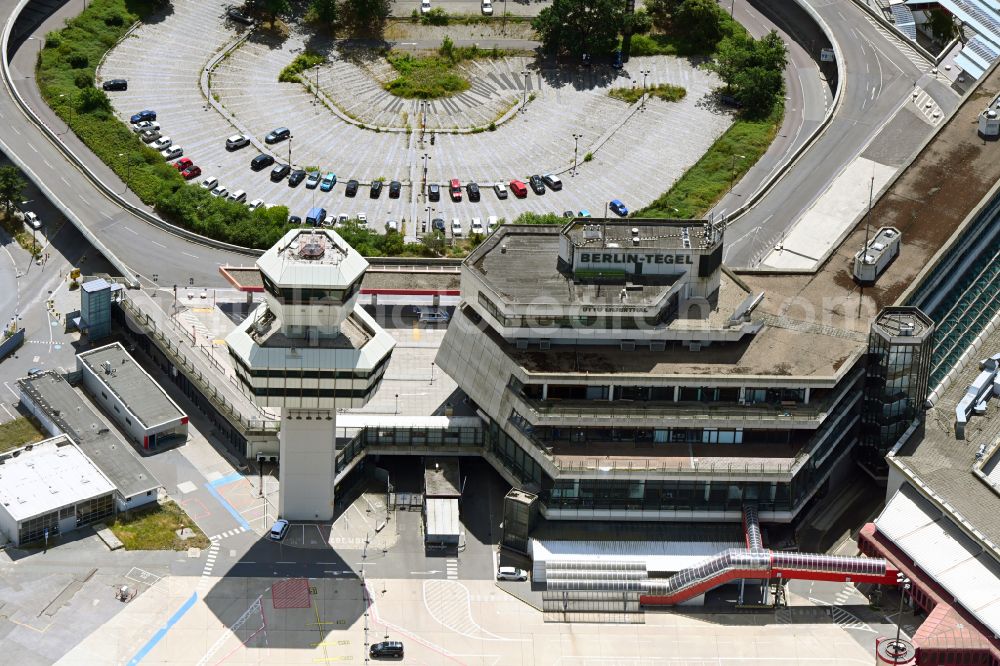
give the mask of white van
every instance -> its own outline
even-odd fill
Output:
[[[395,219],[391,219],[386,222],[385,227],[387,231],[399,232],[399,224]]]
[[[237,190],[229,194],[229,200],[235,202],[241,203],[246,201],[247,196],[245,191],[241,190]]]
[[[472,219],[471,224],[471,228],[470,233],[477,234],[482,234],[486,232],[482,224],[481,218],[476,217]]]
[[[489,216],[487,219],[487,233],[492,233],[496,228],[498,224],[498,216]]]
[[[463,229],[460,220],[457,218],[453,218],[452,227],[452,233],[453,237],[458,238],[462,237],[463,233]]]

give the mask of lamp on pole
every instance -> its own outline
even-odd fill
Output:
[[[73,117],[74,113],[74,107],[71,95],[68,101],[68,106],[70,113],[70,120],[67,124],[66,130],[59,134],[64,134],[70,130]],[[67,97],[67,95],[63,93],[60,93],[58,98],[63,99]]]
[[[734,16],[734,12],[735,0],[732,0],[731,3],[730,15],[732,19]]]
[[[732,154],[731,175],[731,179],[729,191],[731,192],[734,185],[735,175],[735,164],[737,159],[746,159],[746,156],[742,155]]]
[[[397,392],[395,395],[395,414],[399,414],[399,408],[398,401],[399,395]]]
[[[28,36],[26,40],[32,41],[36,41],[38,44],[38,54],[37,59],[40,60],[40,54],[43,47],[43,40],[40,38],[32,36]],[[30,76],[25,78],[31,78]]]
[[[645,108],[646,98],[647,82],[647,78],[652,71],[648,69],[640,70],[643,76],[643,92],[642,103],[640,108],[643,109]]]
[[[429,196],[427,190],[428,166],[428,162],[430,158],[429,154],[424,153],[423,158],[424,162],[423,169],[423,185],[422,189],[425,197],[425,201],[429,200]]]
[[[118,156],[126,158],[127,167],[126,171],[125,188],[126,193],[129,187],[130,179],[130,175],[131,157],[130,153],[119,153]]]
[[[527,100],[527,91],[530,73],[530,72],[524,69],[521,73],[524,77],[523,99],[522,104],[522,112],[524,112]]]
[[[290,169],[292,166],[292,142],[293,136],[289,134],[288,143],[288,163]]]
[[[578,159],[578,145],[579,139],[583,137],[581,134],[573,133],[574,143],[574,157],[573,176],[575,176],[577,172]]]
[[[897,631],[895,640],[892,649],[893,664],[898,664],[900,655],[904,652],[901,648],[900,642],[901,620],[902,609],[905,595],[912,585],[910,579],[901,573],[897,573],[897,581],[900,591],[900,600],[896,623],[897,623]]]

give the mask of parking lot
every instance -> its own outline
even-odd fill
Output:
[[[406,220],[405,235],[415,237],[428,217],[445,218],[449,231],[456,218],[467,236],[473,217],[512,219],[526,210],[541,213],[588,210],[595,216],[603,215],[607,200],[619,198],[632,210],[649,203],[686,170],[731,123],[731,115],[716,108],[708,97],[718,79],[682,58],[634,58],[622,73],[606,68],[539,69],[532,60],[520,57],[474,62],[469,71],[473,88],[461,99],[431,101],[427,126],[451,127],[481,121],[487,116],[474,114],[476,101],[529,99],[524,110],[491,131],[461,134],[422,135],[419,130],[420,102],[391,97],[372,76],[384,76],[385,61],[362,66],[341,56],[338,46],[324,45],[297,31],[280,43],[254,33],[206,78],[210,94],[258,144],[227,152],[224,140],[239,129],[208,103],[201,86],[201,72],[214,53],[237,38],[243,28],[224,20],[224,3],[182,1],[161,21],[144,25],[110,52],[99,73],[102,78],[128,78],[129,91],[110,93],[116,112],[124,119],[142,108],[156,109],[162,129],[209,176],[216,177],[229,191],[246,190],[248,199],[287,205],[299,217],[315,204],[334,214],[366,215],[371,228],[382,231],[387,220]],[[330,193],[269,180],[270,169],[252,173],[248,166],[268,132],[281,125],[291,128],[292,139],[266,147],[281,164],[290,161],[295,167],[336,173],[338,182]],[[318,71],[319,87],[336,108],[328,108],[300,83],[278,83],[278,74],[307,44],[330,58]],[[609,87],[640,86],[669,82],[687,88],[687,98],[674,104],[650,99],[644,110],[607,97]],[[489,188],[493,182],[557,172],[565,184],[561,191],[499,200]],[[421,189],[426,178],[426,182],[476,181],[483,189],[480,203],[452,202],[444,191],[439,202],[427,202]],[[385,132],[361,129],[335,110],[364,108],[386,125]],[[369,183],[379,178],[403,182],[401,197],[369,199]],[[351,178],[362,183],[356,197],[346,197],[344,184]],[[199,35],[177,49],[179,35]],[[578,164],[577,175],[572,175],[575,154]]]

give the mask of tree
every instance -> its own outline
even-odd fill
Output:
[[[554,0],[552,5],[542,10],[532,22],[532,26],[539,35],[545,50],[551,54],[569,53],[574,56],[585,54],[609,54],[616,47],[624,19],[623,3],[619,0]]]
[[[650,18],[654,27],[661,32],[669,32],[672,26],[673,15],[677,8],[681,4],[681,0],[645,0],[644,7]]]
[[[692,44],[702,47],[710,47],[716,44],[723,35],[722,23],[724,19],[724,13],[713,0],[684,0],[677,7],[672,16],[673,30],[678,31],[683,31]]]
[[[84,113],[94,111],[111,110],[111,105],[110,100],[104,91],[95,87],[90,87],[81,90],[77,96],[79,110]]]
[[[735,35],[722,39],[718,46],[716,57],[710,68],[717,73],[726,85],[727,90],[739,103],[748,115],[757,116],[768,114],[776,97],[783,93],[784,86],[783,71],[787,62],[787,53],[784,41],[773,31],[758,41],[747,35]]]
[[[420,240],[429,252],[436,256],[444,256],[447,241],[443,232],[436,230],[420,237]]]
[[[311,19],[327,26],[332,27],[336,24],[338,17],[338,9],[336,0],[312,0],[309,9]]]
[[[518,216],[513,222],[513,224],[522,225],[535,225],[556,224],[561,225],[565,224],[566,219],[559,215],[552,213],[548,213],[540,214],[532,212],[526,212]]]
[[[930,10],[930,18],[929,22],[931,31],[935,39],[943,43],[950,41],[956,34],[956,27],[951,13],[945,10],[939,8]]]
[[[246,0],[246,7],[251,10],[263,13],[268,16],[272,21],[282,14],[290,12],[290,4],[289,0]]]
[[[385,22],[389,16],[391,8],[392,0],[345,0],[344,9],[352,18],[356,25],[372,28],[380,28]]]
[[[4,209],[9,212],[14,204],[22,200],[26,183],[19,170],[13,166],[4,166],[0,168],[0,202],[2,202]]]

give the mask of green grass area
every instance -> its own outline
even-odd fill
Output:
[[[42,440],[47,436],[34,420],[24,417],[19,417],[10,421],[0,424],[0,453]]]
[[[432,99],[451,96],[470,88],[470,82],[455,71],[453,63],[441,56],[429,56],[419,57],[406,53],[390,53],[387,57],[388,62],[398,71],[399,76],[386,84],[385,89],[394,95],[410,99]]]
[[[646,89],[650,96],[669,102],[675,102],[683,99],[686,95],[686,89],[682,87],[669,84],[659,84]],[[638,101],[644,93],[643,88],[627,87],[609,89],[608,95],[613,98],[632,104]]]
[[[124,544],[127,550],[186,550],[190,547],[207,548],[211,542],[197,526],[176,503],[169,501],[161,505],[157,505],[149,509],[142,509],[125,514],[120,514],[108,524],[112,531]],[[190,528],[196,533],[190,538],[182,541],[174,531],[185,527]]]
[[[278,77],[278,81],[293,83],[301,81],[300,74],[306,70],[321,64],[327,61],[325,57],[314,52],[307,51],[296,56],[291,63],[281,70]]]
[[[781,125],[784,109],[784,99],[780,98],[770,116],[766,118],[752,120],[739,118],[671,188],[648,206],[636,212],[635,217],[658,218],[662,217],[690,219],[702,217],[730,188],[732,184],[748,171],[767,150]]]

